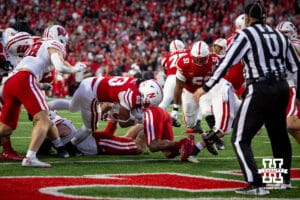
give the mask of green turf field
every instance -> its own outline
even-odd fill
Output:
[[[236,180],[243,181],[243,176],[226,173],[233,170],[239,170],[239,166],[230,142],[230,135],[224,137],[226,149],[219,152],[219,156],[214,156],[204,150],[198,155],[200,162],[197,164],[180,162],[179,158],[171,159],[165,159],[161,153],[152,153],[147,150],[144,155],[132,156],[115,156],[107,155],[76,157],[61,159],[54,157],[40,157],[41,160],[52,163],[53,167],[48,169],[34,168],[22,168],[20,162],[8,162],[0,161],[0,177],[9,176],[16,179],[14,176],[37,176],[37,179],[42,177],[41,184],[50,184],[51,180],[47,181],[49,177],[84,178],[78,183],[85,183],[85,178],[96,177],[97,180],[108,179],[106,183],[89,184],[83,187],[81,184],[67,188],[62,187],[57,190],[60,195],[72,195],[69,197],[83,196],[88,199],[88,197],[125,198],[129,199],[136,198],[209,198],[213,199],[218,198],[255,198],[255,196],[235,194],[234,189],[228,189],[196,190],[182,189],[185,187],[189,188],[207,186],[215,184],[212,180],[225,180]],[[15,149],[23,155],[25,155],[30,139],[32,125],[24,111],[22,112],[18,127],[12,137],[12,141]],[[257,136],[253,141],[253,148],[259,169],[262,168],[262,158],[272,158],[269,140],[264,129],[262,134]],[[263,197],[265,198],[280,198],[293,199],[300,198],[300,179],[299,172],[297,178],[292,181],[293,189],[289,190],[271,190],[269,195]],[[113,178],[107,178],[109,174],[123,174],[155,175],[147,178],[150,185],[145,187],[139,186],[146,181],[143,177],[135,177],[126,184],[117,182],[125,177]],[[296,144],[295,140],[291,137],[293,153],[292,167],[300,171],[300,145]],[[72,120],[76,127],[81,126],[81,121],[79,113],[69,113],[64,111],[59,114]],[[176,140],[186,136],[180,132],[184,131],[184,126],[174,129]],[[128,130],[119,128],[117,134],[122,135]],[[205,177],[209,179],[187,180],[194,177],[198,178]],[[59,181],[55,181],[52,186],[58,186],[62,185]],[[179,184],[179,188],[168,187],[173,184]],[[100,129],[105,127],[104,122],[100,122]],[[30,187],[30,182],[28,182],[23,187]],[[0,184],[5,184],[5,180],[0,180]],[[15,194],[22,197],[23,193]],[[165,187],[160,187],[156,184],[167,186]],[[64,185],[69,185],[67,180]],[[207,124],[202,124],[205,128]],[[168,174],[167,179],[164,174]],[[0,192],[4,189],[0,187]],[[224,182],[223,187],[227,186]],[[27,196],[23,196],[25,200]]]

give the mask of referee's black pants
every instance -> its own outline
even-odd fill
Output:
[[[274,158],[279,158],[283,159],[283,164],[282,168],[288,170],[288,174],[282,174],[284,180],[289,182],[290,178],[291,158],[292,153],[291,146],[286,126],[286,109],[289,97],[289,88],[286,81],[281,81],[272,83],[266,82],[260,82],[247,85],[244,98],[238,111],[233,126],[233,132],[231,141],[235,150],[238,160],[246,181],[258,186],[262,184],[262,178],[258,171],[251,146],[251,141],[261,127],[265,125],[270,140]]]

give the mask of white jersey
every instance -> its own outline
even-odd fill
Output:
[[[85,155],[96,155],[98,154],[98,150],[95,138],[91,135],[90,135],[78,144],[76,145],[77,149]],[[57,125],[60,124],[62,124],[70,128],[71,131],[69,135],[61,138],[62,143],[65,145],[69,142],[70,142],[73,137],[77,135],[78,131],[77,130],[70,120],[69,120],[65,118],[61,118],[61,117],[57,115],[52,121]]]
[[[295,87],[297,82],[297,73],[292,73],[287,70],[287,81],[289,85],[289,87]],[[295,50],[298,55],[299,58],[300,50],[300,40],[298,39],[291,39],[291,42]]]
[[[27,69],[31,71],[35,76],[36,77],[38,82],[42,79],[43,75],[49,72],[54,68],[51,64],[51,61],[50,56],[48,52],[48,48],[53,48],[57,49],[62,52],[62,53],[65,58],[66,52],[64,45],[59,42],[55,40],[43,40],[41,41],[35,42],[26,52],[24,57],[15,68],[15,71],[18,71],[20,69]]]

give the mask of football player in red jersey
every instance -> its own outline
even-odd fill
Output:
[[[216,144],[216,148],[219,150],[225,149],[224,142],[220,138],[229,133],[234,119],[235,113],[239,105],[239,100],[234,92],[241,88],[245,82],[243,72],[243,66],[241,62],[239,63],[233,66],[228,70],[226,74],[212,89],[212,90],[207,93],[211,95],[212,103],[213,116],[207,116],[206,120],[208,124],[211,129],[208,133],[205,138],[206,143],[210,143],[210,145]],[[245,24],[245,15],[241,14],[236,18],[235,23],[235,31],[227,40],[227,47],[228,49],[234,37],[238,31],[246,27]],[[201,151],[202,147],[201,145],[196,145],[195,151],[189,159],[193,160],[197,154]]]
[[[186,126],[194,130],[194,132],[203,133],[200,120],[198,120],[199,109],[199,102],[195,102],[193,98],[193,94],[197,89],[203,85],[205,81],[210,75],[215,65],[217,65],[220,59],[218,55],[210,53],[208,45],[203,41],[196,41],[193,45],[188,55],[184,56],[179,59],[177,63],[176,84],[174,98],[173,110],[171,114],[172,117],[178,114],[178,106],[181,97],[182,103],[183,119]],[[215,152],[216,150],[214,146],[206,145],[202,145],[207,147],[210,152]]]
[[[58,99],[50,102],[48,104],[51,109],[58,110],[69,110],[72,112],[81,111],[81,114],[83,122],[83,126],[79,129],[80,133],[75,137],[72,140],[73,145],[77,145],[82,140],[89,135],[98,128],[98,121],[100,114],[100,110],[99,103],[103,102],[107,102],[116,103],[120,105],[118,116],[118,122],[121,127],[128,127],[134,124],[135,121],[130,114],[130,111],[136,108],[141,107],[141,97],[138,88],[142,80],[129,77],[119,77],[92,77],[84,79],[80,84],[78,88],[71,99],[71,100]]]
[[[296,100],[296,99],[300,97],[296,97],[297,85],[297,77],[295,77],[290,73],[287,70],[287,80],[289,85],[290,93],[289,101],[286,113],[287,120],[287,124],[288,132],[295,138],[298,143],[299,145],[300,143],[300,114]],[[300,41],[297,37],[297,29],[293,23],[289,21],[281,21],[276,27],[276,29],[283,33],[290,39],[292,44],[298,55],[299,57],[300,55]]]
[[[173,40],[170,44],[169,50],[170,52],[164,57],[162,61],[162,65],[165,70],[166,74],[166,80],[164,86],[163,93],[164,91],[164,96],[162,101],[159,106],[160,107],[166,110],[172,101],[174,96],[174,92],[176,84],[176,80],[177,62],[179,58],[188,54],[190,50],[185,50],[185,46],[183,42],[180,40],[175,39],[177,40]],[[177,118],[177,116],[174,116],[173,121],[173,126],[178,127],[182,126],[181,125]]]

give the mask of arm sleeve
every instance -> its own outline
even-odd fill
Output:
[[[221,60],[219,64],[215,69],[210,79],[204,84],[203,88],[206,92],[210,90],[215,84],[219,82],[219,81],[226,73],[229,68],[233,65],[234,65],[240,61],[246,53],[249,47],[247,38],[242,34],[238,34],[230,46],[224,58],[222,59]]]
[[[51,61],[56,70],[57,70],[62,73],[73,73],[75,72],[73,68],[69,68],[71,67],[65,65],[63,61],[61,59],[58,53],[52,53],[51,56]]]

